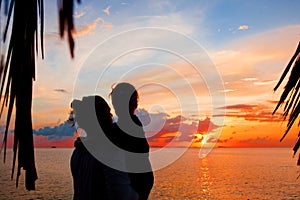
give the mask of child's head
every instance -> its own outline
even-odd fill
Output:
[[[89,130],[94,129],[98,123],[105,132],[109,128],[112,123],[112,116],[110,112],[110,108],[107,103],[102,97],[96,95],[94,96],[89,96],[85,97],[84,96],[82,100],[73,100],[71,104],[71,108],[72,108],[75,115],[75,120],[82,129]]]

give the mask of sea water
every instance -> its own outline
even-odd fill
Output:
[[[149,199],[153,200],[176,199],[180,200],[183,199],[300,199],[300,179],[296,179],[300,172],[300,167],[296,166],[296,158],[292,158],[292,153],[291,149],[285,148],[219,148],[211,151],[209,155],[202,159],[198,158],[199,149],[188,149],[184,155],[170,165],[164,168],[154,172],[155,178],[154,186]],[[24,188],[24,170],[21,175],[18,188],[15,187],[15,180],[10,180],[12,154],[11,149],[8,150],[6,163],[0,162],[0,199],[72,199],[73,195],[72,178],[70,170],[70,159],[73,149],[51,148],[53,149],[35,149],[36,163],[39,178],[36,182],[36,191],[26,191]],[[175,148],[167,150],[170,154],[179,150]],[[3,160],[3,151],[0,157]]]

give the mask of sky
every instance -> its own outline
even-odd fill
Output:
[[[137,113],[144,125],[150,146],[192,147],[292,147],[296,140],[298,132],[297,127],[293,128],[283,142],[279,142],[286,125],[281,119],[282,108],[274,116],[272,113],[280,96],[283,86],[274,94],[273,89],[285,67],[295,50],[300,38],[300,2],[296,0],[271,1],[267,0],[239,1],[235,0],[189,1],[178,0],[122,1],[97,1],[85,0],[80,4],[75,3],[74,11],[75,31],[75,58],[71,59],[66,38],[61,40],[58,33],[58,11],[56,1],[45,0],[45,59],[37,54],[36,79],[34,83],[33,105],[32,109],[35,147],[73,147],[74,131],[67,122],[70,103],[74,98],[80,99],[84,96],[95,94],[100,95],[111,105],[109,94],[113,84],[125,81],[135,85],[139,93],[139,108]],[[9,141],[13,140],[13,120],[10,127]],[[6,122],[1,118],[1,130]],[[5,18],[1,21],[2,31]]]

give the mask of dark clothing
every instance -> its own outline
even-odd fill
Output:
[[[113,199],[119,200],[120,199],[126,200],[137,199],[138,195],[135,192],[130,185],[130,181],[127,173],[116,170],[109,167],[103,164],[94,157],[84,146],[79,138],[75,143],[75,149],[71,157],[71,170],[73,178],[74,190],[74,200],[95,200],[102,199],[106,200]]]
[[[133,157],[125,156],[126,161],[126,165],[130,172],[128,174],[133,188],[139,195],[141,199],[147,199],[153,186],[154,178],[149,158],[149,145],[146,138],[145,139],[145,134],[141,123],[137,116],[133,115],[132,114],[131,118],[134,124],[127,124],[120,119],[119,118],[118,122],[113,124],[113,134],[111,134],[110,138],[113,143],[124,150],[135,153],[140,153],[138,157]],[[130,170],[137,166],[142,166],[142,168],[147,169],[148,172],[135,173]]]
[[[74,192],[74,200],[85,199],[107,199],[108,195],[105,184],[103,170],[103,165],[97,160],[84,148],[82,143],[80,147],[77,140],[77,144],[75,149],[73,152],[71,159],[71,171],[73,176]]]

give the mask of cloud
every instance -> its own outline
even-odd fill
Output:
[[[229,89],[225,89],[224,92],[225,93],[233,92],[235,90]]]
[[[272,107],[260,104],[259,105],[243,104],[236,104],[234,105],[230,105],[219,109],[226,109],[226,117],[231,117],[242,118],[249,121],[269,122],[278,122],[282,121],[282,117],[279,113],[272,115],[273,109]]]
[[[275,80],[278,80],[287,63],[295,49],[298,41],[300,25],[295,25],[293,26],[288,26],[257,34],[240,38],[232,42],[225,47],[217,51],[213,52],[211,50],[210,54],[220,73],[224,82],[228,82],[225,89],[230,89],[235,91],[230,92],[227,97],[238,97],[240,101],[249,102],[249,98],[256,101],[260,98],[264,98],[268,95],[269,97],[276,83]],[[236,102],[236,98],[232,98],[232,102]]]
[[[139,118],[143,124],[144,128],[148,141],[151,146],[164,146],[172,142],[177,146],[194,143],[200,143],[202,139],[201,136],[213,131],[219,127],[212,122],[209,117],[202,120],[194,121],[183,116],[179,115],[172,117],[166,113],[150,113],[144,109],[140,109],[136,112]],[[53,127],[47,126],[37,129],[33,130],[34,137],[37,138],[36,144],[39,146],[58,146],[55,144],[61,144],[62,147],[66,141],[66,146],[73,146],[69,139],[74,137],[75,128],[70,126],[70,124],[65,121],[65,122]],[[199,135],[196,137],[197,133]]]
[[[144,129],[146,133],[148,141],[151,145],[156,146],[164,146],[170,142],[175,141],[179,143],[186,142],[201,142],[202,138],[196,137],[195,134],[207,134],[220,127],[211,122],[210,118],[205,118],[204,120],[192,121],[192,122],[187,118],[183,116],[179,115],[172,117],[165,113],[149,113],[144,109],[137,111],[137,114],[141,121],[144,125]]]
[[[97,26],[99,21],[103,21],[103,19],[99,17],[100,18],[96,18],[92,23],[88,24],[84,27],[75,32],[75,36],[83,36],[89,34],[93,33],[92,32],[92,30],[94,30]]]
[[[241,80],[246,81],[256,81],[257,79],[258,78],[249,77],[248,78],[244,78]]]
[[[76,14],[75,13],[74,18],[79,18],[85,15],[85,13],[84,12],[81,12]]]
[[[212,137],[211,137],[205,142],[210,143],[226,143],[234,139],[233,138],[233,137],[228,138],[224,139],[220,139]]]
[[[87,35],[94,34],[93,30],[99,25],[99,27],[106,30],[112,28],[113,26],[114,25],[110,23],[105,21],[105,20],[99,17],[95,19],[92,23],[88,24],[85,26],[76,31],[74,35],[77,36],[82,36]],[[98,23],[101,22],[100,24]]]
[[[254,105],[240,104],[234,104],[236,105],[231,105],[223,107],[221,108],[230,109],[237,109],[245,111],[252,110],[254,109],[252,108],[254,108],[258,105]]]
[[[111,23],[104,21],[103,22],[100,26],[101,29],[108,30],[114,27],[115,26]]]
[[[64,89],[54,89],[55,92],[64,93],[68,93],[68,91]]]
[[[198,124],[198,128],[197,133],[203,134],[207,134],[212,131],[219,127],[219,126],[216,125],[212,122],[211,122],[210,118],[207,117],[203,120],[199,120]]]
[[[247,25],[240,25],[238,29],[239,30],[245,30],[249,29],[249,26]]]
[[[111,6],[108,6],[108,7],[102,10],[105,14],[110,15],[110,10]]]
[[[264,81],[259,81],[252,83],[255,85],[270,85],[270,84],[274,86],[278,81],[279,80],[262,80]]]
[[[274,101],[276,100],[270,100],[266,101],[269,102],[269,103],[277,105],[279,101],[278,100]]]
[[[67,122],[65,122],[57,126],[52,127],[46,126],[37,130],[33,130],[33,134],[37,136],[47,136],[47,139],[50,140],[59,140],[64,138],[67,137],[73,136],[75,132],[75,128],[70,126],[71,125]]]
[[[266,143],[270,141],[271,139],[270,140],[269,136],[266,136],[264,137],[249,138],[247,139],[239,140],[240,143],[245,143],[249,144],[254,143]]]

